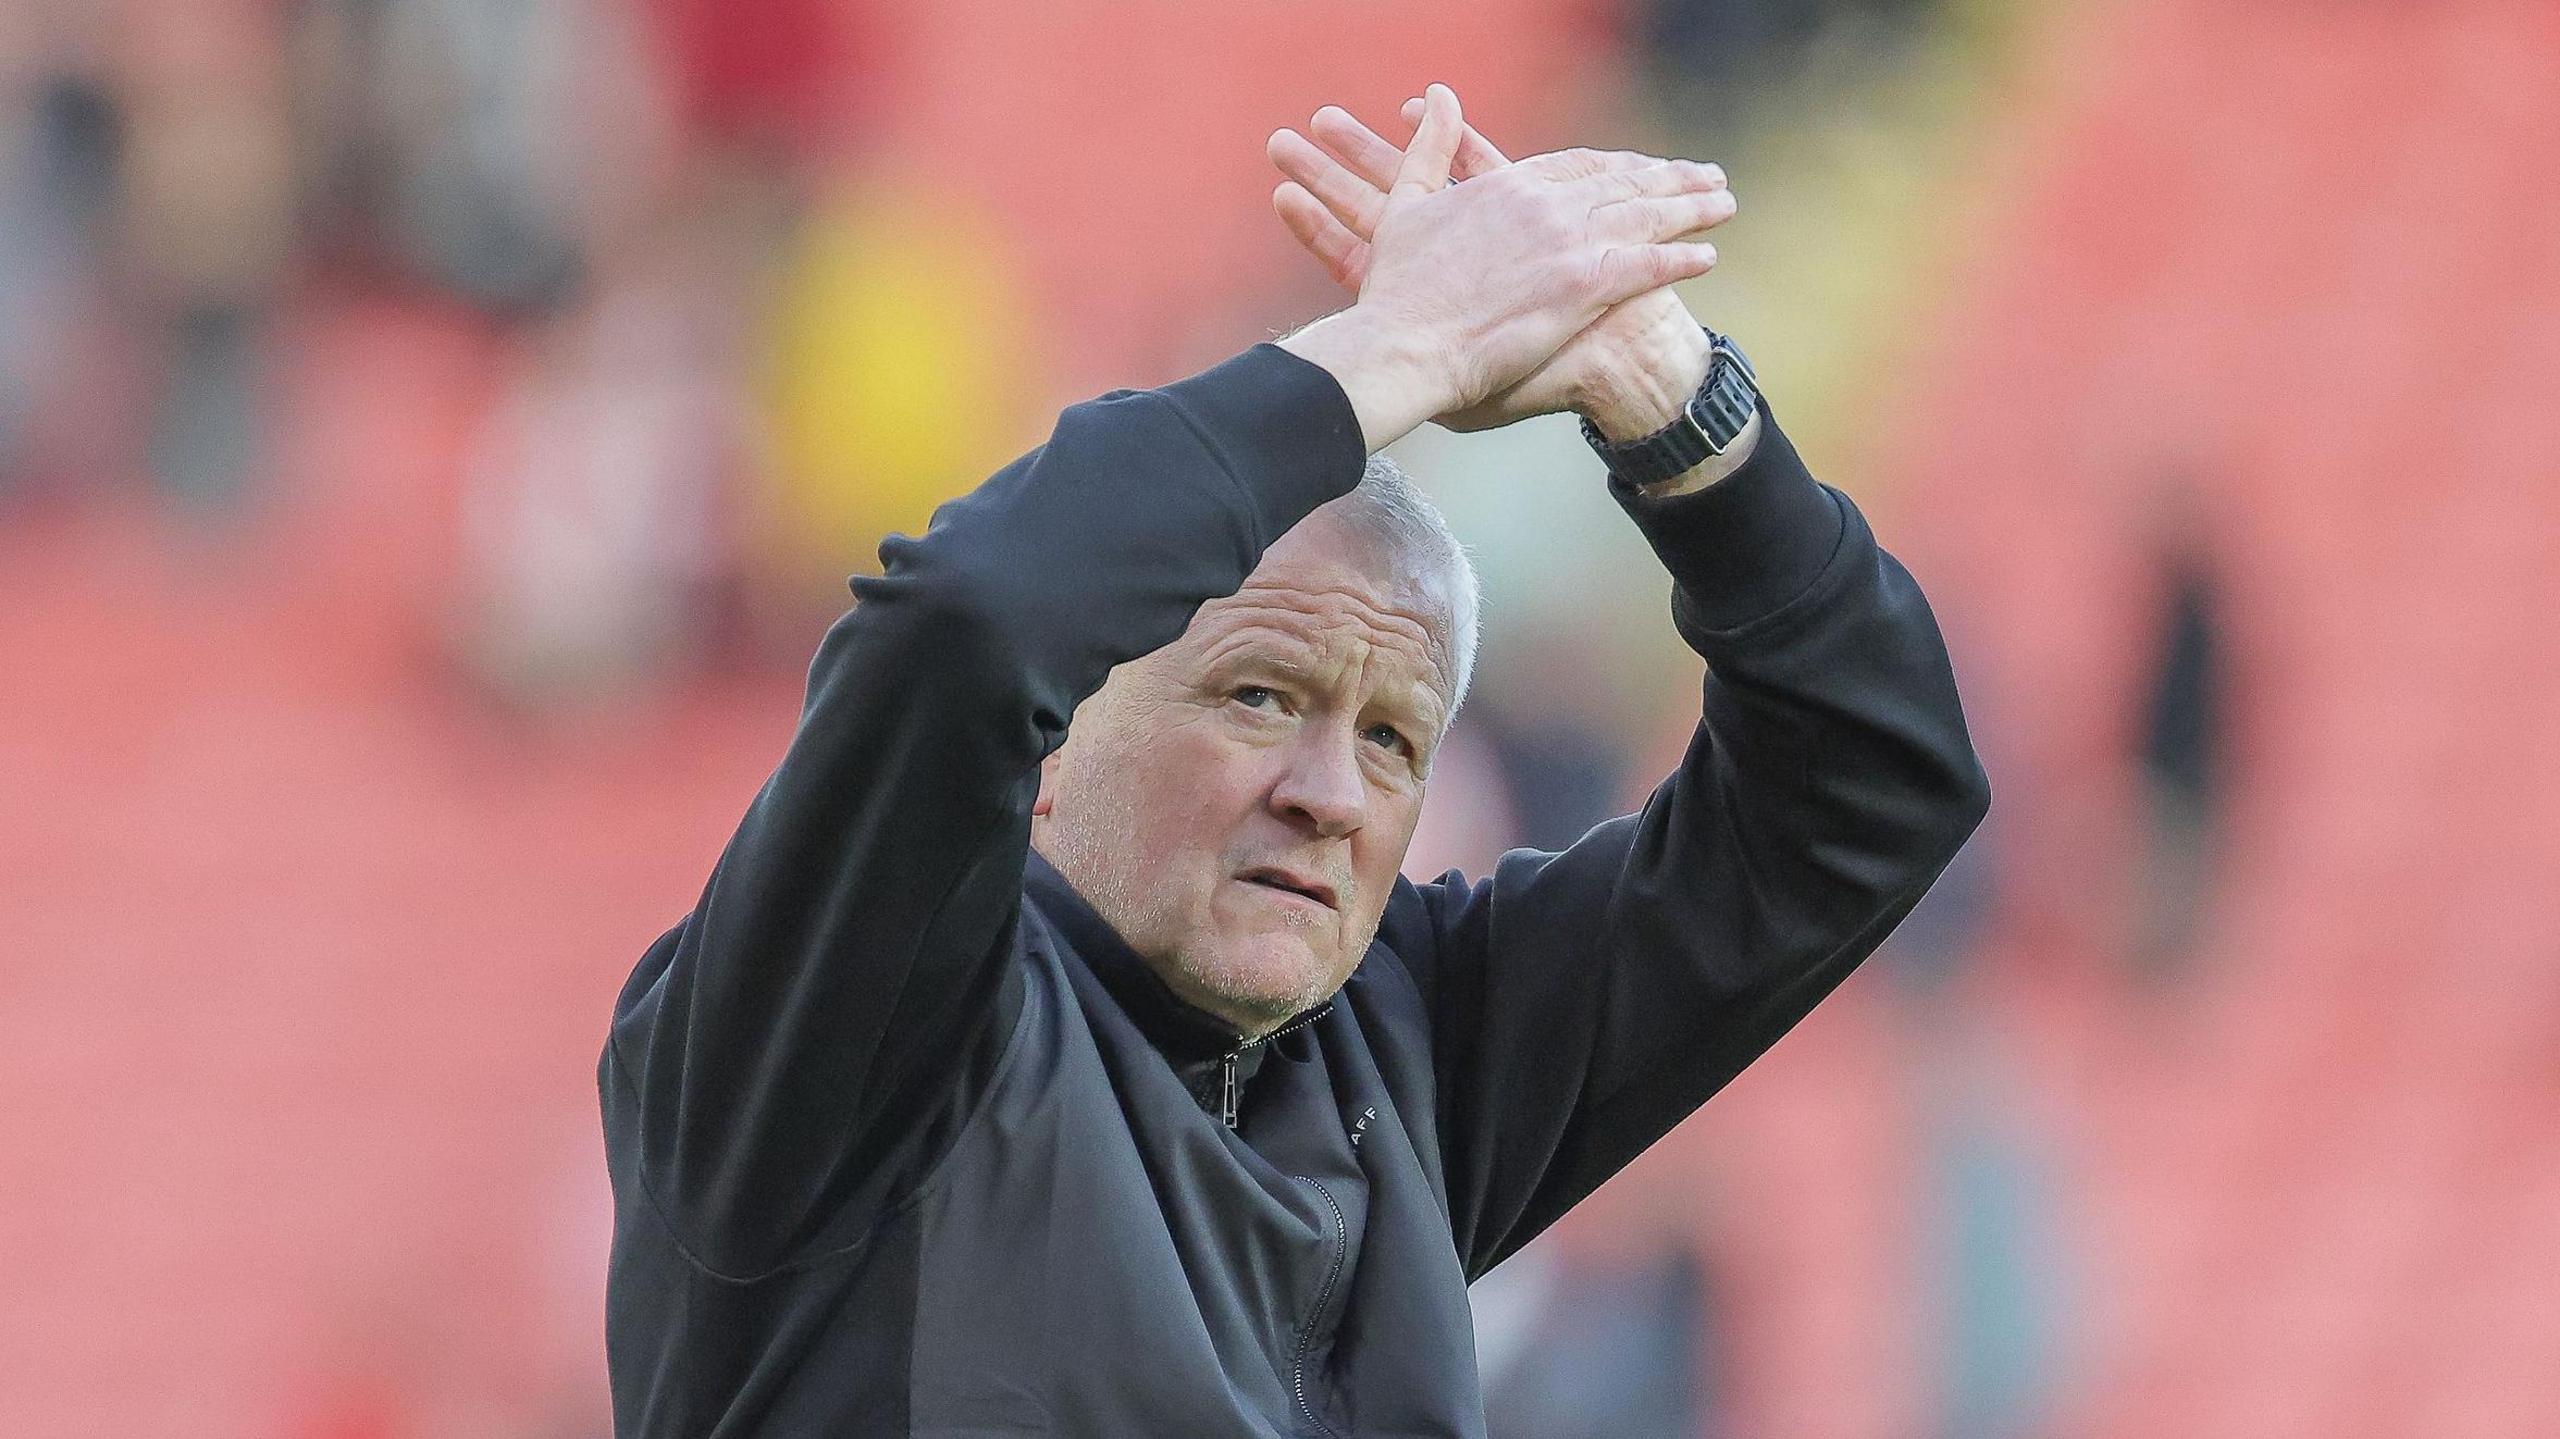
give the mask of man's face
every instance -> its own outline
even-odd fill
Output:
[[[1401,573],[1392,551],[1320,510],[1274,545],[1237,595],[1206,604],[1175,643],[1123,666],[1075,715],[1068,739],[1044,769],[1033,842],[1178,995],[1254,1034],[1268,1030],[1333,993],[1357,965],[1374,933],[1417,822],[1431,753],[1445,723],[1450,697],[1449,605],[1431,584]]]

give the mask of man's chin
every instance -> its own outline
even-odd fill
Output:
[[[1267,933],[1227,940],[1202,953],[1183,956],[1184,977],[1197,1002],[1246,1030],[1266,1030],[1323,1001],[1338,987],[1336,960],[1310,946],[1303,936],[1293,933]]]

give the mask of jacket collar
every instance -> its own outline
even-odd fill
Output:
[[[1233,1055],[1239,1080],[1249,1079],[1270,1051],[1297,1062],[1313,1057],[1310,1025],[1333,1007],[1330,999],[1296,1016],[1260,1041],[1247,1041],[1234,1026],[1178,997],[1044,856],[1029,853],[1024,890],[1067,939],[1070,946],[1154,1046],[1163,1053],[1196,1095],[1214,1087],[1222,1061]]]

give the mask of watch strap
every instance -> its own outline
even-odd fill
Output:
[[[1728,448],[1752,419],[1760,399],[1755,374],[1745,354],[1729,337],[1710,331],[1711,363],[1699,389],[1668,424],[1651,434],[1623,443],[1612,443],[1586,418],[1582,420],[1583,435],[1614,476],[1638,486],[1660,483],[1683,474]]]

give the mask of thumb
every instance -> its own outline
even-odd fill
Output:
[[[1512,162],[1471,123],[1461,126],[1461,136],[1452,171],[1454,179],[1466,180],[1507,166]],[[1425,101],[1417,97],[1406,100],[1401,110],[1402,117],[1410,124],[1418,125],[1425,112]]]
[[[1419,128],[1407,148],[1389,191],[1394,196],[1427,194],[1446,187],[1464,126],[1459,100],[1452,89],[1443,84],[1433,84],[1426,92],[1424,110]]]

